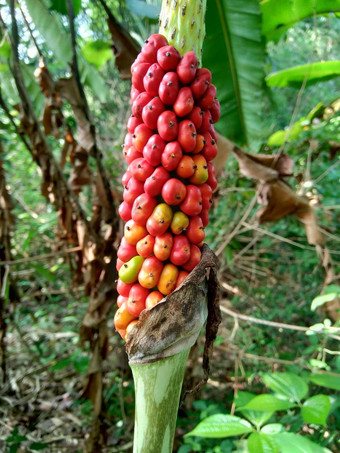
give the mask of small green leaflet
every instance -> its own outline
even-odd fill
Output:
[[[320,306],[328,302],[329,302],[333,301],[336,297],[340,296],[340,286],[336,285],[330,285],[325,288],[324,293],[320,295],[313,299],[311,306],[311,310],[314,311]]]
[[[251,424],[242,418],[230,415],[217,414],[206,418],[201,422],[190,432],[185,435],[188,436],[196,436],[210,438],[221,438],[235,436],[253,431]]]
[[[301,413],[303,418],[306,423],[310,423],[322,425],[326,426],[326,421],[331,407],[331,403],[329,397],[323,394],[319,394],[309,398],[304,403],[301,409]]]
[[[302,84],[305,80],[306,86],[314,85],[314,84],[332,79],[340,76],[340,61],[326,61],[322,62],[318,62],[297,66],[279,71],[278,72],[269,74],[265,79],[268,86],[285,87],[287,86],[296,88],[300,88]]]
[[[266,386],[268,387],[276,393],[296,402],[298,402],[306,396],[308,392],[308,386],[304,380],[300,377],[295,374],[291,373],[271,373],[263,376],[263,380]]]

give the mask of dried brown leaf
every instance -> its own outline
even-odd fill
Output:
[[[258,201],[265,206],[256,213],[260,224],[273,221],[277,221],[287,216],[287,215],[296,214],[305,227],[308,242],[314,245],[323,244],[323,238],[320,232],[314,210],[309,204],[307,199],[298,195],[292,190],[288,184],[280,180],[276,180],[260,184],[259,189]]]
[[[108,18],[108,25],[110,33],[112,38],[113,44],[112,48],[115,56],[115,62],[118,69],[123,80],[130,79],[131,75],[130,68],[137,56],[140,51],[140,46],[132,37],[124,27],[116,20],[111,13]]]
[[[192,346],[195,342],[199,333],[207,318],[208,314],[207,297],[215,299],[208,304],[213,303],[216,311],[216,291],[209,291],[209,283],[216,286],[217,280],[212,278],[217,264],[216,257],[206,244],[203,249],[201,263],[190,273],[185,282],[172,293],[151,309],[147,309],[143,311],[137,324],[127,339],[127,350],[130,363],[135,364],[150,363],[171,356]]]
[[[292,174],[293,160],[288,156],[284,154],[279,155],[262,155],[264,154],[255,155],[244,152],[237,147],[233,147],[233,151],[239,163],[240,170],[244,175],[260,181],[270,181],[284,176],[288,176]]]

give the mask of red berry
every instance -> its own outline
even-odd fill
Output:
[[[195,126],[193,122],[189,120],[184,120],[179,123],[178,130],[178,141],[181,146],[182,147],[184,152],[193,152],[196,146],[196,135],[197,135]]]
[[[179,89],[179,79],[177,73],[173,72],[167,72],[164,76],[160,84],[159,89],[159,95],[162,102],[167,105],[173,105],[177,97]]]
[[[144,188],[145,192],[150,195],[154,197],[160,194],[163,186],[166,181],[170,178],[170,174],[162,167],[157,167],[159,168],[156,168],[152,175],[145,181]]]
[[[210,109],[213,105],[214,102],[216,98],[216,88],[215,86],[211,84],[208,88],[203,96],[199,99],[198,104],[202,109]]]
[[[186,271],[191,272],[199,263],[201,259],[201,252],[199,248],[196,245],[192,244],[190,246],[190,258],[188,262],[181,266],[186,270]]]
[[[145,75],[143,79],[144,89],[145,87],[146,92],[153,96],[157,96],[158,95],[159,87],[165,73],[163,69],[157,64],[159,63],[155,63],[150,66]]]
[[[194,80],[193,81],[190,86],[194,97],[196,99],[202,97],[208,88],[211,82],[211,73],[208,69],[204,68],[199,68],[201,69],[198,69]]]
[[[189,87],[184,87],[180,89],[176,99],[173,105],[173,109],[177,116],[182,117],[183,117],[189,114],[192,110],[194,105],[194,101],[191,90]]]
[[[124,283],[121,279],[118,279],[117,282],[117,290],[118,294],[124,297],[128,297],[129,295],[130,290],[133,285],[134,284],[128,284]]]
[[[157,200],[146,193],[143,193],[136,198],[133,204],[131,213],[131,217],[136,224],[144,226],[146,224],[147,220],[152,213],[154,209],[157,204]]]
[[[186,195],[186,186],[179,180],[175,178],[170,178],[164,185],[162,189],[162,195],[163,199],[168,205],[173,206],[180,204],[184,199]]]
[[[143,150],[143,155],[148,162],[155,167],[159,165],[161,162],[161,156],[166,144],[164,140],[157,134],[153,134],[150,138],[145,146]]]
[[[160,66],[166,71],[168,71],[175,70],[180,59],[181,58],[179,53],[175,47],[171,46],[165,46],[158,49],[157,54],[157,61]]]
[[[128,165],[134,160],[143,156],[142,155],[139,151],[138,152],[134,146],[130,146],[125,152],[125,150],[123,151],[124,157]]]
[[[190,260],[190,244],[187,238],[183,235],[179,235],[174,237],[174,241],[173,246],[171,251],[170,260],[173,264],[177,266],[181,266]]]
[[[178,126],[177,119],[175,113],[169,110],[165,110],[158,118],[157,123],[157,127],[159,135],[166,141],[171,141],[177,139],[178,130]]]
[[[209,132],[205,132],[207,133],[204,133],[204,138],[205,142],[204,147],[202,151],[202,153],[206,160],[209,161],[213,160],[216,156],[218,151],[217,147],[216,142],[211,136]]]
[[[149,139],[153,134],[153,131],[144,124],[139,124],[141,125],[137,126],[132,137],[132,141],[134,146],[136,150],[142,153],[144,147]]]
[[[143,182],[139,181],[133,177],[131,177],[124,189],[123,194],[123,200],[132,205],[134,201],[138,196],[144,192],[144,186]]]
[[[148,104],[144,106],[142,113],[142,118],[145,124],[151,129],[156,129],[157,125],[157,120],[160,114],[165,110],[165,106],[164,105],[158,97],[154,97]]]
[[[182,178],[189,178],[195,173],[195,169],[196,167],[192,157],[188,156],[189,155],[184,155],[179,162],[178,167],[177,165],[176,171],[177,175]]]
[[[127,222],[131,219],[131,215],[132,205],[127,203],[124,201],[119,205],[118,212],[123,221]]]
[[[129,133],[133,134],[134,131],[137,126],[142,123],[142,119],[137,117],[132,114],[129,118],[127,124],[127,128],[129,132]]]
[[[164,168],[168,171],[172,171],[176,169],[183,155],[183,153],[181,147],[177,141],[173,141],[168,143],[165,147],[161,157],[161,162]]]
[[[148,70],[150,66],[150,63],[137,63],[132,69],[131,67],[132,79],[132,85],[138,90],[142,92],[144,91],[144,88],[143,79]]]
[[[212,189],[213,193],[217,187],[217,183],[216,174],[215,168],[211,162],[208,162],[208,177],[207,184],[209,184]]]
[[[201,217],[197,215],[190,218],[190,222],[188,228],[187,226],[186,235],[190,242],[194,244],[198,244],[204,240],[205,236],[205,234],[203,224]]]
[[[210,107],[210,111],[212,118],[213,123],[215,123],[219,121],[220,117],[220,104],[218,100],[216,99],[215,99],[213,104],[211,108]]]
[[[184,213],[190,216],[195,216],[199,214],[202,210],[202,197],[200,189],[195,185],[188,185],[187,187],[186,185],[187,192],[186,196],[183,202],[181,203],[180,208]]]
[[[142,47],[141,54],[143,58],[146,61],[153,63],[156,61],[158,49],[169,44],[166,39],[163,35],[159,34],[153,34],[146,40]]]
[[[140,93],[141,95],[141,91],[136,89],[132,84],[130,92],[130,98],[132,104],[136,98]]]
[[[134,116],[138,118],[142,118],[142,113],[144,106],[148,104],[153,98],[151,95],[145,92],[143,92],[137,96],[132,105],[132,113]]]
[[[124,262],[126,262],[133,258],[133,257],[137,255],[136,249],[135,245],[131,244],[127,241],[125,237],[123,237],[121,241],[120,245],[117,251],[117,255],[119,259],[120,259]]]
[[[212,119],[211,114],[209,110],[205,110],[202,117],[202,122],[201,126],[198,130],[198,132],[201,134],[205,134],[203,133],[208,132],[212,124]]]
[[[202,199],[202,203],[203,209],[210,209],[212,202],[212,189],[209,184],[205,183],[199,186],[200,192],[201,190]]]
[[[202,209],[201,214],[200,212],[200,216],[202,220],[203,227],[206,227],[208,225],[209,221],[209,210],[207,209]]]
[[[202,123],[204,111],[198,106],[194,106],[192,110],[188,116],[188,119],[192,121],[194,124],[196,128],[196,130],[200,129]]]
[[[198,61],[195,52],[191,51],[184,54],[177,67],[176,71],[178,75],[181,82],[186,85],[193,81],[195,77],[198,65]]]
[[[149,164],[145,158],[139,158],[137,159],[136,159],[132,162],[131,163],[128,168],[129,172],[131,172],[132,176],[139,181],[143,182],[152,174],[154,170],[153,166]]]

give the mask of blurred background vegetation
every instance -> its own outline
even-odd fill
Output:
[[[299,87],[264,85],[258,109],[262,120],[258,125],[261,139],[256,149],[244,140],[237,141],[247,151],[269,154],[283,152],[294,160],[293,175],[286,180],[295,192],[306,197],[313,208],[326,242],[322,250],[307,242],[305,227],[293,215],[261,226],[256,220],[257,182],[241,173],[237,161],[231,154],[220,171],[219,184],[205,240],[219,256],[223,307],[248,317],[244,319],[222,312],[223,319],[211,364],[211,379],[198,395],[187,397],[180,410],[175,452],[247,452],[245,442],[236,438],[217,440],[183,436],[202,419],[218,412],[228,413],[234,411],[233,400],[239,391],[262,393],[266,390],[261,377],[266,372],[288,371],[303,377],[317,372],[340,378],[339,323],[336,311],[311,310],[312,301],[323,292],[334,294],[331,303],[339,299],[340,246],[339,188],[340,176],[340,118],[339,77],[312,84],[300,83]],[[12,200],[14,223],[11,233],[11,255],[10,276],[16,291],[9,284],[1,290],[6,326],[6,376],[0,389],[0,451],[82,452],[91,426],[92,408],[90,400],[82,396],[83,383],[89,368],[90,346],[79,344],[79,330],[90,297],[84,293],[84,282],[75,278],[75,263],[60,235],[55,207],[41,194],[41,171],[22,142],[4,110],[0,108],[0,154],[6,186]],[[121,152],[129,110],[130,81],[121,79],[111,48],[112,43],[102,2],[75,1],[78,51],[90,69],[82,80],[96,130],[97,144],[118,206],[122,193],[120,179],[125,167]],[[322,61],[340,61],[340,22],[336,13],[302,19],[284,32],[276,42],[268,40],[265,50],[265,75],[296,66]],[[104,365],[104,423],[108,429],[104,452],[130,451],[133,432],[133,386],[122,342],[113,330],[113,308],[108,316],[109,336],[109,353]],[[340,422],[340,399],[334,386],[321,391],[332,396],[332,409],[325,424],[307,424],[293,408],[280,416],[282,424],[336,453],[340,447],[336,432]],[[158,2],[109,0],[107,4],[114,16],[140,45],[149,34],[157,30]],[[20,39],[19,52],[27,89],[40,119],[44,100],[40,88],[33,75],[39,64],[39,56],[22,16],[16,8]],[[0,69],[1,93],[15,121],[19,124],[19,114],[15,107],[18,97],[8,66],[10,50],[5,31],[12,24],[8,5],[2,0],[0,4],[3,23],[0,38]],[[41,26],[30,17],[29,2],[21,1],[20,5],[50,72],[55,80],[71,74],[58,60],[50,44],[41,33]],[[200,341],[192,351],[186,379],[188,386],[200,379],[202,345]],[[40,0],[63,28],[68,29],[65,1],[60,0]],[[92,185],[83,185],[78,199],[89,219],[92,209]],[[60,161],[64,138],[49,135],[48,141],[56,161]],[[64,102],[63,111],[66,124],[77,134],[77,120],[70,105]],[[71,175],[72,165],[68,157],[63,171],[67,180]],[[282,324],[305,327],[306,331],[285,329]],[[94,174],[97,167],[93,155],[87,163]],[[318,394],[321,387],[310,385],[310,395]],[[258,324],[256,319],[279,323],[275,325]],[[272,135],[278,131],[284,131],[284,139]],[[287,128],[295,125],[294,134],[287,133]],[[2,258],[3,270],[9,260]],[[326,268],[319,259],[328,260]]]

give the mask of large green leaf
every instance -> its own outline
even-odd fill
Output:
[[[56,11],[61,14],[66,15],[68,14],[66,3],[66,0],[51,0],[50,9],[51,10]],[[81,0],[72,0],[75,15],[78,15],[81,9]]]
[[[261,35],[261,16],[258,0],[209,0],[206,17],[206,36],[203,49],[203,65],[211,70],[213,77],[213,82],[217,88],[217,95],[221,105],[221,120],[216,124],[216,129],[231,140],[241,144],[248,143],[254,150],[257,146],[261,137],[261,97],[263,90],[265,51],[263,39]]]
[[[72,59],[72,50],[70,36],[66,31],[59,16],[50,12],[47,8],[42,0],[25,0],[28,11],[36,27],[45,40],[47,45],[59,62],[66,68]],[[96,68],[87,62],[81,53],[79,56],[79,66],[82,82],[90,86],[97,97],[103,102],[107,99],[107,90],[104,81]]]
[[[319,394],[309,398],[304,403],[301,409],[301,414],[303,418],[306,423],[311,423],[315,424],[326,425],[326,421],[331,407],[331,403],[329,397],[323,394]]]
[[[239,411],[248,410],[271,412],[286,410],[290,408],[295,407],[295,404],[293,404],[287,400],[280,399],[272,395],[266,394],[262,394],[264,395],[259,395],[254,398],[244,406],[238,409]]]
[[[323,62],[317,62],[309,64],[301,65],[279,71],[278,72],[269,74],[266,78],[267,85],[272,86],[283,87],[288,86],[296,88],[300,88],[302,83],[306,80],[306,86],[312,85],[321,82],[335,78],[340,75],[340,61],[327,61]]]
[[[113,47],[111,43],[100,40],[96,40],[88,42],[82,49],[82,52],[87,61],[92,64],[98,69],[107,61],[112,58],[113,54],[111,47]]]
[[[247,446],[249,453],[279,453],[279,449],[273,437],[267,435],[263,433],[253,432],[249,437],[247,442]]]
[[[253,431],[253,429],[250,423],[242,418],[230,415],[219,414],[215,414],[206,418],[201,422],[190,432],[185,435],[188,436],[196,436],[210,438],[219,438],[235,436]]]
[[[340,11],[340,0],[291,0],[287,1],[273,0],[263,0],[261,3],[261,9],[263,17],[263,21],[262,30],[268,41],[271,40],[277,41],[281,34],[297,22],[315,14],[325,14],[332,12]]]
[[[309,380],[315,384],[328,388],[336,390],[340,390],[340,377],[332,375],[322,374],[314,374],[309,377]]]
[[[263,376],[263,380],[267,387],[268,387],[276,393],[281,395],[294,401],[298,402],[306,396],[308,392],[308,386],[304,380],[300,377],[293,373],[271,373]]]
[[[275,434],[274,438],[280,449],[280,453],[332,453],[326,448],[324,448],[311,441],[305,437],[292,433],[286,433],[279,433]]]
[[[314,311],[319,307],[324,304],[328,302],[332,301],[338,297],[340,293],[340,286],[336,285],[330,285],[325,288],[324,293],[320,295],[313,299],[311,306],[311,310]]]
[[[63,28],[62,22],[57,15],[51,14],[45,4],[42,0],[25,0],[28,11],[36,27],[44,38],[48,46],[58,60],[66,67],[72,58],[72,51],[70,37]]]

